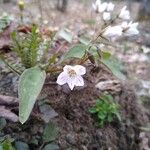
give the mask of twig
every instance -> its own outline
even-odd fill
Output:
[[[14,97],[7,96],[1,95],[0,96],[0,105],[17,105],[19,102],[18,98]]]

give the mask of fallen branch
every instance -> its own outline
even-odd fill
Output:
[[[4,107],[6,106],[0,106],[0,117],[3,117],[9,120],[14,122],[18,122],[18,116],[6,108]]]
[[[17,99],[19,98],[13,97],[8,96],[0,95],[0,105],[18,105],[19,100]]]
[[[96,83],[96,88],[97,88],[102,91],[109,91],[120,92],[121,90],[121,85],[119,81],[117,80],[108,80],[106,81],[100,81],[97,85]]]

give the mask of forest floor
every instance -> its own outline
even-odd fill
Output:
[[[13,143],[18,146],[20,141],[28,144],[31,150],[41,150],[48,142],[42,138],[44,138],[43,132],[49,121],[55,124],[60,129],[56,139],[52,137],[51,141],[55,147],[54,149],[71,150],[102,150],[106,149],[111,150],[149,150],[150,125],[149,123],[150,119],[150,43],[150,21],[142,21],[139,26],[140,34],[137,38],[126,39],[122,39],[117,42],[118,46],[115,48],[110,47],[109,50],[117,59],[120,68],[125,77],[124,80],[119,79],[116,77],[102,65],[95,69],[90,64],[86,64],[88,69],[85,78],[86,84],[84,88],[77,88],[71,92],[69,90],[67,86],[60,87],[52,82],[57,80],[55,76],[47,78],[42,94],[41,94],[28,122],[23,125],[9,121],[5,124],[2,118],[0,120],[1,121],[0,128],[1,129],[0,136],[2,137],[7,136],[12,138]],[[56,10],[54,2],[45,0],[42,4],[43,9],[40,12],[36,2],[28,3],[24,14],[25,22],[29,23],[31,20],[43,26],[52,30],[57,30],[63,28],[69,29],[72,33],[75,39],[78,34],[84,32],[93,32],[96,25],[96,14],[92,11],[90,2],[85,0],[81,2],[77,1],[70,1],[67,11],[63,13]],[[115,102],[119,103],[122,117],[122,122],[117,122],[116,120],[111,124],[106,125],[102,128],[97,128],[94,120],[88,112],[89,107],[93,104],[95,99],[104,93],[112,94]],[[6,95],[12,97],[17,97],[17,93],[18,77],[7,69],[1,61],[0,64],[0,95]],[[0,4],[0,13],[5,11],[19,18],[19,12],[17,6],[11,3],[6,4]],[[92,88],[98,83],[104,81],[113,81],[108,86],[103,89]],[[18,113],[18,102],[6,107],[10,108],[13,113]],[[120,8],[125,4],[116,2],[117,8]],[[136,7],[135,11],[139,10],[136,2],[134,5]],[[136,17],[137,12],[133,12],[133,17]],[[41,19],[40,15],[41,13],[43,17]],[[66,48],[71,45],[67,44]],[[59,44],[61,45],[61,40]]]

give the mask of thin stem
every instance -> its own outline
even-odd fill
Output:
[[[22,25],[23,23],[23,19],[24,21],[23,16],[23,11],[21,9],[20,14],[20,18]]]
[[[42,7],[41,0],[38,0],[39,10],[40,10],[40,14],[41,24],[43,21],[43,11]]]

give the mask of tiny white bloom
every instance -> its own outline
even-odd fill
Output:
[[[109,2],[107,6],[107,11],[113,11],[114,10],[114,6],[115,6],[113,3]]]
[[[86,68],[83,66],[79,65],[73,66],[67,65],[63,68],[63,72],[59,74],[59,75],[57,79],[57,83],[60,85],[66,84],[67,83],[70,89],[73,90],[74,86],[84,86],[84,81],[82,77],[82,74],[83,76],[86,72]]]
[[[101,13],[99,12],[104,12],[106,10],[108,3],[104,2],[106,3],[101,3],[101,1],[100,0],[96,0],[96,2],[92,4],[93,7],[95,11]]]
[[[99,6],[101,5],[101,1],[100,0],[96,0],[95,3],[92,4],[93,8],[96,12],[99,12]]]
[[[123,30],[128,28],[128,22],[124,21],[125,22],[122,22],[121,26],[123,29]]]
[[[48,20],[44,20],[43,23],[44,24],[46,25],[50,22]]]
[[[114,27],[110,26],[107,28],[106,29],[103,34],[104,37],[111,38],[117,37],[122,35],[122,27],[120,26],[112,26]]]
[[[103,15],[103,20],[105,21],[109,21],[111,18],[111,14],[108,12],[104,12]]]
[[[120,15],[119,13],[119,18],[120,18],[124,20],[129,20],[130,18],[130,13],[128,9],[127,11],[127,6],[124,6],[121,10]]]
[[[139,32],[137,28],[138,24],[136,21],[136,23],[132,23],[132,21],[130,23],[124,22],[123,22],[121,26],[122,26],[123,32],[126,36],[131,36],[139,34]]]
[[[99,44],[99,48],[102,48],[106,45],[103,44]]]
[[[98,8],[99,12],[104,12],[106,10],[108,3],[104,2],[103,4],[102,2],[100,6],[99,4],[99,10]]]
[[[141,47],[144,53],[146,54],[150,53],[150,48],[148,48],[148,47],[143,45],[142,47]]]

